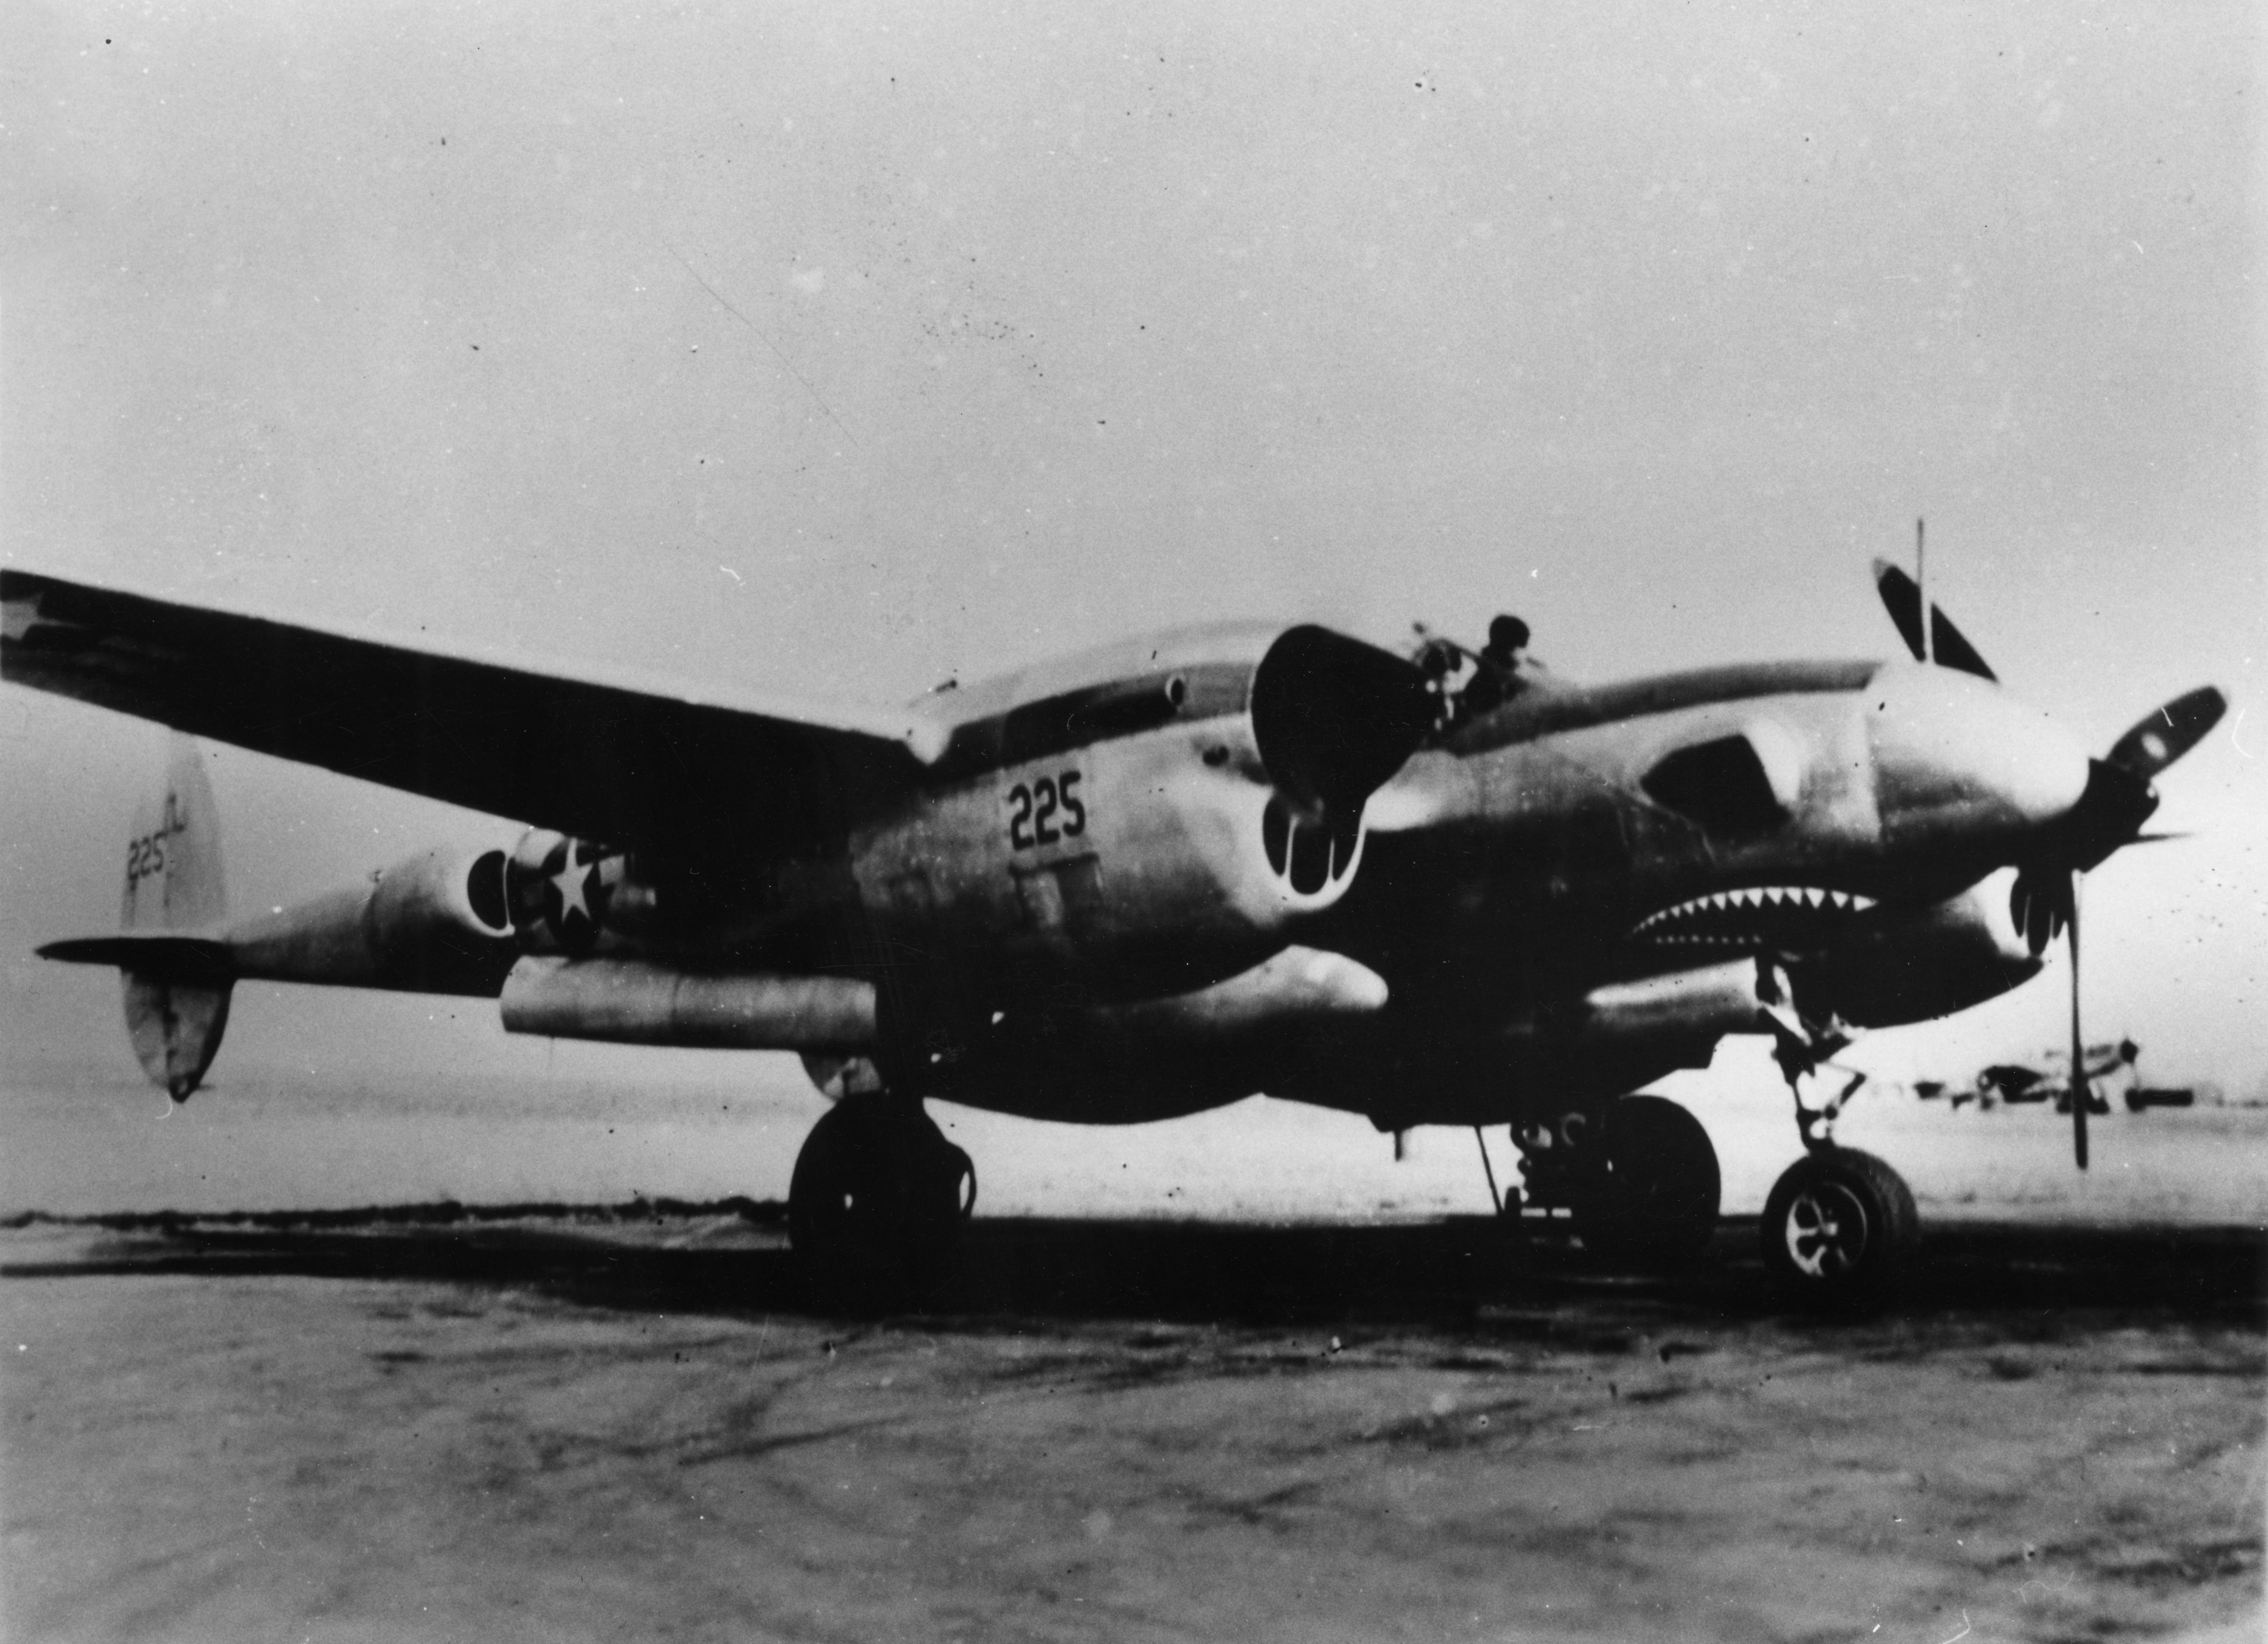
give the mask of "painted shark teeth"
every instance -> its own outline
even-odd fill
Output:
[[[1646,917],[1632,931],[1633,939],[1664,945],[1737,947],[1826,937],[1844,921],[1877,906],[1874,898],[1824,888],[1807,886],[1755,886],[1730,888],[1692,898]]]

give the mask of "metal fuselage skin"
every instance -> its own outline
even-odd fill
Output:
[[[884,1087],[1059,1121],[1137,1122],[1268,1094],[1363,1112],[1383,1126],[1506,1121],[1546,1103],[1618,1094],[1707,1058],[1726,1033],[1787,1031],[1813,1038],[1948,1014],[2007,990],[2039,969],[1982,881],[2078,800],[2088,763],[2065,734],[1981,678],[1909,663],[1756,664],[1578,689],[1532,667],[1499,682],[1491,705],[1429,689],[1416,665],[1322,629],[1226,625],[1151,636],[922,701],[920,774],[792,847],[750,850],[724,815],[711,849],[625,851],[536,829],[509,852],[415,858],[357,888],[196,939],[192,956],[233,977],[497,995],[507,1029],[558,1036],[802,1051],[827,1090]],[[125,937],[68,955],[143,970],[175,962]]]
[[[891,1080],[980,1106],[1091,1123],[1144,1119],[1232,1101],[1257,1090],[1367,1113],[1382,1125],[1505,1120],[1544,1100],[1626,1091],[1679,1065],[1702,1065],[1724,1032],[1759,1030],[1758,977],[1771,966],[1818,1018],[1870,1027],[1947,1014],[2000,992],[2038,970],[1993,900],[1970,892],[2029,829],[2070,804],[2086,774],[2083,753],[1986,682],[1904,663],[1769,664],[1577,689],[1535,673],[1492,711],[1441,726],[1363,806],[1359,832],[1329,853],[1297,815],[1268,815],[1278,794],[1241,689],[1275,630],[1218,630],[1157,638],[935,701],[954,728],[933,787],[854,831],[848,851],[864,928],[876,946],[882,1055]]]
[[[475,808],[544,820],[509,850],[416,856],[345,892],[227,924],[208,801],[192,748],[129,843],[125,928],[44,945],[44,956],[121,969],[146,1066],[179,1100],[210,1065],[233,982],[247,978],[495,996],[507,1031],[635,1043],[797,1051],[831,1095],[884,1088],[1078,1123],[1151,1119],[1264,1093],[1364,1112],[1383,1126],[1495,1122],[1630,1091],[1676,1067],[1705,1065],[1725,1034],[1766,1032],[1794,1079],[1865,1028],[1948,1015],[2019,984],[2072,909],[2075,879],[2133,838],[2158,800],[2148,779],[2194,744],[2227,707],[2209,686],[2162,704],[2098,759],[2012,697],[1940,613],[1924,645],[1919,590],[1887,565],[1876,581],[1918,662],[1759,663],[1578,688],[1498,648],[1476,657],[1434,638],[1403,656],[1315,625],[1222,624],[1152,634],[881,711],[794,708],[740,693],[453,657],[6,570],[0,668],[11,681]]]

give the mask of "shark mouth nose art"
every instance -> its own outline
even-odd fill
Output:
[[[1764,886],[1719,891],[1684,901],[1648,916],[1631,931],[1632,940],[1652,945],[1692,948],[1747,949],[1767,946],[1805,947],[1827,941],[1877,904],[1873,897],[1814,887]]]

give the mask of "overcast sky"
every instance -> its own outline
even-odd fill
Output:
[[[865,6],[793,7],[10,7],[0,66],[0,549],[10,564],[287,617],[874,702],[1147,626],[1222,615],[1314,616],[1389,640],[1419,618],[1476,638],[1498,608],[1526,616],[1543,658],[1583,680],[1745,657],[1889,654],[1897,645],[1866,574],[1929,516],[1933,587],[2007,682],[2100,748],[2159,700],[2210,679],[2238,711],[2162,784],[2165,822],[2201,837],[2129,852],[2090,883],[2090,1014],[2189,1070],[2256,1080],[2268,937],[2268,712],[2253,711],[2268,602],[2262,544],[2259,27],[2250,5],[1743,10],[1639,6]],[[8,1041],[125,1062],[112,979],[30,961],[33,941],[111,925],[129,812],[161,759],[147,726],[13,689],[0,694]],[[239,907],[309,895],[435,837],[508,839],[497,824],[239,754],[217,765]],[[395,1030],[427,1006],[261,992],[239,1008],[230,1055],[511,1056],[480,1006],[417,1045]],[[2062,996],[2045,980],[1985,1021],[1938,1030],[1932,1055],[2053,1042]]]

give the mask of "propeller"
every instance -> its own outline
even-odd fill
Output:
[[[2080,975],[2080,952],[2079,910],[2080,878],[2075,873],[2069,880],[2068,934],[2071,975],[2071,1071],[2069,1095],[2073,1118],[2074,1156],[2078,1169],[2087,1170],[2089,1162],[2088,1128],[2089,1085],[2086,1077],[2081,1021]]]
[[[2094,869],[2117,850],[2143,838],[2142,826],[2161,802],[2149,779],[2191,749],[2222,717],[2228,704],[2219,689],[2205,686],[2174,699],[2146,716],[2120,737],[2106,757],[2089,760],[2088,779],[2080,800],[2021,864],[2011,899],[2011,915],[2036,955],[2072,918],[2073,876]]]
[[[2187,753],[2213,727],[2227,711],[2227,700],[2219,689],[2207,685],[2173,699],[2129,729],[2113,746],[2105,760],[2146,782]]]
[[[1976,649],[1933,603],[1930,606],[1931,628],[1929,646],[1924,643],[1921,613],[1921,592],[1914,579],[1898,566],[1877,557],[1873,567],[1881,597],[1896,628],[1916,660],[1933,660],[1936,664],[1996,682],[1998,678]]]
[[[2035,956],[2041,954],[2059,928],[2067,932],[2071,966],[2072,1071],[2069,1087],[2075,1159],[2080,1169],[2088,1167],[2088,1087],[2085,1072],[2080,999],[2080,888],[2082,876],[2121,848],[2141,838],[2141,828],[2161,802],[2149,779],[2193,748],[2226,712],[2226,699],[2218,689],[2205,686],[2168,702],[2128,729],[2104,758],[2090,760],[2088,783],[2080,800],[2020,866],[2011,895],[2011,914]]]
[[[2087,784],[2077,804],[2047,829],[2018,866],[2009,903],[2012,918],[2036,957],[2058,933],[2067,934],[2071,974],[2072,1068],[2070,1091],[2075,1159],[2081,1170],[2088,1167],[2088,1102],[2080,1010],[2079,903],[2080,878],[2118,850],[2145,837],[2141,828],[2161,803],[2151,780],[2201,741],[2227,711],[2227,701],[2221,691],[2207,685],[2168,701],[2130,727],[2102,757],[2090,760]],[[1882,602],[1914,657],[1993,682],[1997,677],[1975,648],[1933,603],[1928,608],[1928,643],[1924,643],[1922,590],[1903,569],[1878,558],[1873,567]]]

